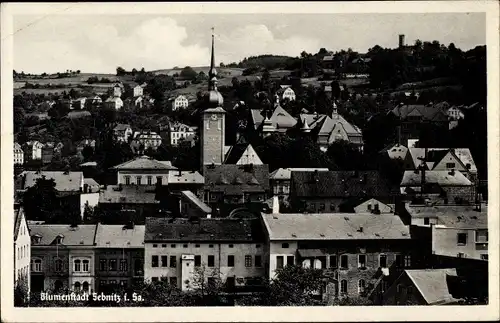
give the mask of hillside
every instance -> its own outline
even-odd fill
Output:
[[[243,69],[244,68],[234,68],[222,67],[218,67],[216,68],[218,75],[226,77],[229,77],[238,76],[242,75]],[[151,71],[156,75],[160,75],[160,74],[172,76],[175,74],[179,74],[182,70],[182,68],[174,68],[170,69],[164,69]],[[192,67],[193,70],[197,73],[203,72],[206,74],[208,74],[210,67],[208,66],[203,66],[201,67]]]

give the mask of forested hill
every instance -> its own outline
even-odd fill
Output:
[[[268,54],[264,54],[266,55],[251,56],[242,60],[238,63],[232,63],[227,65],[227,67],[250,68],[264,68],[269,70],[281,68],[285,68],[291,60],[295,58],[288,56],[274,55]]]

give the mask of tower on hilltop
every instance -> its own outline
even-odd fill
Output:
[[[222,164],[224,160],[225,134],[225,111],[223,108],[223,97],[217,89],[217,72],[215,68],[214,38],[213,29],[212,29],[212,38],[211,61],[210,69],[208,73],[209,80],[208,83],[208,91],[205,95],[204,100],[204,109],[202,113],[200,130],[201,164],[201,169],[203,172],[203,165],[218,165]]]

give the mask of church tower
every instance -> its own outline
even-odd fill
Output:
[[[201,128],[200,134],[201,158],[201,168],[203,172],[203,165],[220,165],[224,162],[225,144],[225,111],[223,108],[223,98],[217,89],[217,73],[215,68],[214,47],[214,40],[213,27],[212,30],[212,39],[211,62],[210,69],[208,73],[209,81],[208,91],[205,95],[204,100],[204,111],[200,114],[202,115],[200,128]]]

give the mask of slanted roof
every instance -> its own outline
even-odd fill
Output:
[[[383,214],[375,215],[371,214],[333,213],[311,214],[290,214],[263,214],[262,215],[270,240],[389,240],[387,239],[405,240],[410,239],[409,227],[404,225],[399,216],[388,214]]]
[[[428,159],[432,162],[433,167],[439,163],[446,155],[450,150],[464,166],[470,165],[469,172],[477,172],[477,168],[469,148],[427,148],[428,155]],[[420,165],[421,161],[420,158],[425,158],[425,148],[408,148],[415,165]]]
[[[297,171],[307,172],[322,171],[329,171],[329,169],[327,168],[279,168],[271,173],[270,175],[270,179],[277,180],[290,180],[292,172]]]
[[[139,169],[144,170],[168,170],[177,169],[177,168],[163,161],[158,161],[154,159],[147,156],[141,156],[134,159],[113,167],[113,169],[122,170],[135,170]]]
[[[476,206],[468,205],[448,205],[444,206],[440,205],[416,205],[406,204],[405,208],[412,218],[421,218],[428,217],[437,218],[437,224],[445,227],[454,228],[468,228],[487,229],[488,225],[488,216],[487,207],[482,207],[480,212],[476,208]]]
[[[209,219],[205,218],[197,219],[197,221],[191,221],[187,219],[175,219],[148,217],[146,220],[145,242],[178,241],[203,241],[246,242],[248,243],[262,240],[262,230],[259,219],[252,220],[221,218],[213,218]]]
[[[98,183],[92,178],[84,178],[84,185],[88,185],[92,190],[93,192],[96,188],[98,190],[100,187],[99,183]]]
[[[132,226],[122,225],[98,224],[95,241],[97,248],[144,248],[144,241],[145,225],[136,225]]]
[[[273,126],[277,128],[287,128],[285,129],[292,128],[297,122],[297,120],[290,115],[287,111],[280,106],[278,105],[275,109],[271,117],[270,118],[271,121]]]
[[[222,164],[224,165],[204,166],[205,188],[211,191],[215,191],[224,192],[229,195],[235,194],[236,195],[243,194],[243,192],[263,192],[269,190],[269,170],[268,165],[240,165]],[[241,184],[235,183],[235,178],[239,178]],[[254,177],[259,184],[255,184]]]
[[[429,305],[447,302],[459,301],[453,297],[450,292],[447,280],[447,276],[457,276],[456,269],[452,268],[446,269],[429,269],[409,270],[405,270],[406,275],[408,276],[425,300]]]
[[[173,172],[169,172],[168,180],[168,184],[204,184],[204,177],[197,171],[171,171]]]
[[[391,159],[400,159],[404,160],[408,154],[409,150],[408,148],[404,146],[399,144],[396,144],[392,145],[392,144],[381,150],[381,153],[387,153],[388,157]]]
[[[379,197],[391,197],[395,192],[395,188],[392,188],[389,182],[377,171],[325,171],[320,173],[307,171],[308,172],[298,171],[294,171],[291,175],[291,189],[296,197],[352,197],[356,196]]]
[[[46,179],[54,179],[56,185],[55,189],[60,192],[75,192],[79,191],[83,184],[83,172],[74,172],[72,171],[67,173],[62,171],[43,171],[39,172],[33,171],[24,171],[25,177],[23,190],[36,185],[36,180],[45,176]]]
[[[34,245],[48,246],[53,245],[57,236],[62,235],[63,239],[61,245],[72,246],[93,246],[96,232],[96,225],[79,225],[73,228],[69,225],[63,224],[45,224],[41,225],[30,225],[30,235],[32,236],[36,235],[41,236],[40,242]]]
[[[431,121],[435,121],[448,122],[448,116],[440,109],[433,106],[423,105],[403,105],[398,107],[393,108],[392,113],[401,118],[405,119],[410,116],[416,117],[420,117],[425,120]]]
[[[23,221],[26,221],[26,219],[24,215],[24,210],[22,206],[18,205],[17,204],[14,208],[15,221],[14,230],[14,241],[16,241],[19,233],[19,230]]]
[[[154,186],[139,185],[135,186],[123,185],[121,187],[118,185],[108,185],[105,190],[100,191],[99,202],[101,204],[115,203],[126,204],[157,204],[160,202],[155,199],[156,195],[155,188]]]
[[[227,164],[253,164],[255,165],[262,164],[262,161],[255,150],[251,144],[247,143],[243,143],[241,144],[237,144],[232,146],[227,153],[224,163]]]
[[[425,182],[428,184],[437,184],[441,186],[470,186],[472,185],[471,181],[464,176],[461,172],[457,171],[452,172],[445,170],[441,171],[431,170],[429,171],[425,171]],[[410,171],[405,171],[401,182],[401,186],[417,186],[421,185],[422,178],[421,172],[417,171],[409,170]]]
[[[187,191],[183,191],[180,193],[184,196],[200,209],[202,211],[206,213],[211,213],[212,211],[212,209],[206,204],[197,197],[193,192],[189,191],[185,190]]]

